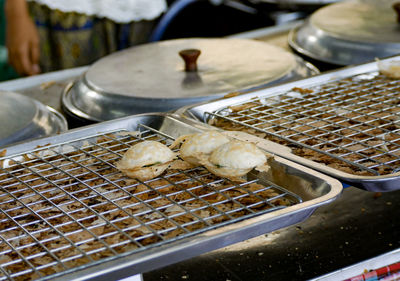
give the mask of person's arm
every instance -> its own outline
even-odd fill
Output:
[[[8,56],[9,62],[16,70],[20,75],[32,75],[40,73],[39,62],[39,38],[37,29],[29,14],[27,4],[25,0],[6,0],[5,4],[6,26],[6,44],[8,51]]]

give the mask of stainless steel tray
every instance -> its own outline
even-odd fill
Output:
[[[236,183],[213,176],[200,167],[164,175],[157,179],[141,183],[122,177],[113,164],[132,143],[145,139],[152,138],[168,143],[178,136],[208,129],[203,124],[172,115],[162,114],[149,114],[123,118],[74,130],[58,135],[8,147],[6,156],[1,158],[0,179],[0,280],[16,280],[32,276],[40,280],[115,280],[154,269],[305,220],[318,207],[335,199],[342,192],[342,186],[337,180],[279,157],[270,160],[271,170],[267,173],[252,172],[244,183]],[[262,193],[272,188],[277,191],[274,198],[266,200],[258,190],[249,191],[250,185],[258,183]],[[276,199],[291,201],[291,206],[282,207]],[[231,189],[241,189],[240,196],[229,195]],[[189,208],[187,203],[201,201],[201,206]],[[235,207],[230,210],[221,207],[223,203],[230,203]],[[139,236],[131,234],[139,229],[148,231]],[[214,210],[214,216],[198,213],[207,210]],[[161,229],[154,227],[163,221],[169,225]],[[187,182],[196,182],[194,187],[184,186]],[[245,202],[250,196],[254,202],[250,205]],[[178,175],[184,176],[185,180],[175,181]],[[191,220],[181,221],[182,216],[189,216]],[[270,209],[256,208],[261,205],[268,205]],[[140,135],[125,132],[140,131]],[[176,211],[169,214],[168,208],[172,208]],[[170,186],[175,192],[166,192]],[[134,222],[121,225],[125,220]],[[205,193],[198,195],[196,189]],[[177,198],[186,195],[182,201]],[[214,195],[219,200],[211,200]],[[177,236],[169,236],[176,231]]]
[[[253,134],[262,135],[284,145],[285,149],[273,151],[278,155],[327,174],[349,184],[371,191],[392,191],[400,188],[399,170],[400,166],[400,132],[398,106],[400,84],[399,80],[391,80],[379,74],[377,63],[373,62],[326,73],[321,75],[227,99],[196,105],[178,110],[177,114],[196,119],[206,123],[213,122],[218,118],[232,125],[238,130],[246,130]],[[251,105],[245,110],[235,112],[231,109],[241,107],[245,104]],[[399,59],[400,56],[381,61],[382,65]],[[322,157],[310,160],[315,152]],[[307,149],[311,157],[301,157]],[[343,170],[332,166],[337,163],[343,166]],[[302,152],[295,154],[295,150]]]

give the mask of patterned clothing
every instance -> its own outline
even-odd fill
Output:
[[[153,28],[156,20],[145,20],[123,24],[119,24],[105,18],[100,18],[72,12],[65,13],[58,10],[53,10],[44,5],[33,2],[29,2],[29,8],[32,15],[38,28],[40,40],[40,64],[42,72],[46,72],[63,69],[87,65],[91,64],[100,58],[111,53],[128,47],[147,42]]]

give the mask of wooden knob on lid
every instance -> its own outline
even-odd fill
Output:
[[[185,71],[188,72],[192,72],[197,71],[197,60],[199,56],[201,53],[201,51],[197,49],[186,49],[179,52],[180,57],[181,56],[185,63]]]
[[[395,2],[392,6],[395,11],[396,11],[397,17],[397,22],[400,23],[400,2]]]

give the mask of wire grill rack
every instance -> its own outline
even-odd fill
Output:
[[[270,182],[256,178],[240,183],[216,177],[200,166],[186,170],[170,170],[161,177],[144,182],[123,177],[114,164],[131,145],[144,140],[151,139],[167,144],[171,143],[171,138],[144,125],[140,127],[140,134],[136,135],[118,130],[67,142],[61,144],[39,147],[27,153],[0,158],[0,242],[0,280],[33,280],[45,278],[49,276],[71,272],[77,267],[90,265],[128,253],[143,251],[147,249],[241,220],[302,202],[300,197]]]
[[[294,88],[278,96],[250,99],[214,112],[205,112],[209,124],[229,130],[242,130],[271,140],[291,148],[294,154],[351,174],[370,176],[385,175],[398,172],[400,167],[400,81],[387,78],[375,71],[354,76],[325,84],[321,83],[307,88]]]

